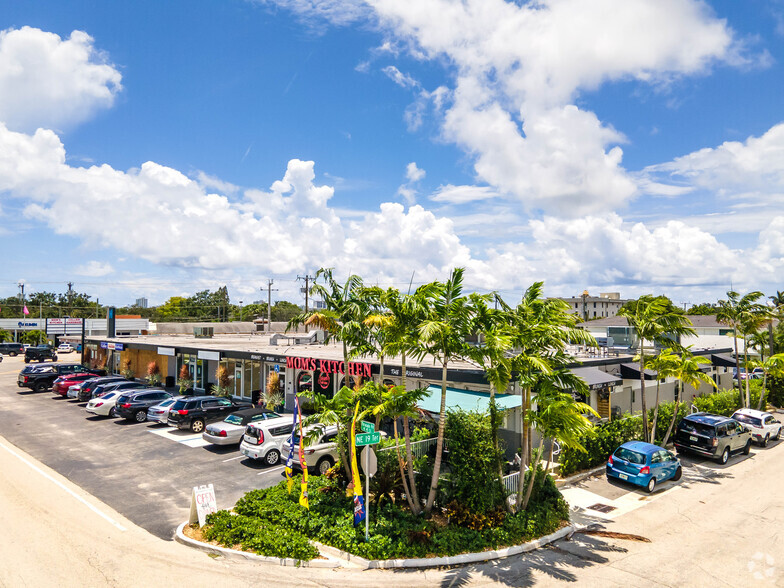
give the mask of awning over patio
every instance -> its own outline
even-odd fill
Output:
[[[447,387],[446,404],[447,410],[458,408],[467,411],[485,411],[489,410],[490,393]],[[440,411],[441,393],[441,386],[432,385],[427,388],[429,394],[419,402],[419,408],[438,415]],[[522,406],[522,396],[514,394],[495,394],[496,402],[499,409],[504,410]]]
[[[639,365],[628,363],[620,364],[620,376],[624,379],[631,379],[640,380],[640,374]],[[655,371],[646,369],[644,376],[646,380],[653,380],[657,379],[657,374]]]
[[[735,358],[728,354],[712,354],[710,357],[713,366],[724,367],[736,367],[736,363]]]
[[[620,385],[624,382],[621,377],[617,375],[605,372],[595,367],[583,367],[581,368],[572,368],[570,371],[575,375],[583,379],[591,390],[596,390]]]

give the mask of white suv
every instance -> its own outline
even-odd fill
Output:
[[[291,434],[293,425],[291,415],[248,424],[240,444],[240,452],[250,458],[263,460],[270,466],[275,465],[280,461],[283,444]]]
[[[751,432],[754,441],[765,447],[770,439],[778,440],[782,432],[782,425],[780,421],[776,420],[772,414],[752,409],[744,408],[735,412],[731,417],[741,423],[745,428]]]

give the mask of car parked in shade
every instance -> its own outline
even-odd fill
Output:
[[[678,425],[674,440],[675,447],[678,452],[690,452],[714,459],[725,465],[732,454],[742,452],[745,456],[749,454],[752,442],[750,433],[737,421],[731,418],[705,413],[694,413],[683,418]]]
[[[308,471],[316,475],[324,475],[338,460],[338,454],[336,442],[338,431],[336,426],[329,426],[325,427],[316,425],[305,431],[306,440],[312,430],[318,428],[319,432],[316,439],[309,443],[306,441],[304,451]],[[299,454],[300,437],[297,430],[292,437],[292,442],[294,446],[293,457],[293,466],[297,469],[302,469]],[[290,448],[289,440],[285,440],[282,446],[284,460],[287,459]]]
[[[159,403],[172,397],[171,394],[162,389],[143,389],[141,390],[123,391],[121,395],[117,398],[115,405],[115,415],[136,422],[145,422],[147,419],[147,409]]]
[[[682,477],[682,469],[679,459],[671,452],[659,446],[639,441],[631,441],[625,443],[616,449],[610,456],[606,465],[606,476],[641,486],[651,493],[658,484],[671,479],[677,481]]]
[[[120,391],[109,391],[102,396],[91,399],[87,404],[86,408],[86,412],[100,416],[107,416],[112,417],[116,416],[115,411],[115,404],[121,393]]]
[[[752,434],[752,439],[763,447],[767,446],[770,439],[778,440],[781,436],[782,430],[782,423],[774,418],[772,414],[765,412],[747,408],[743,408],[735,412],[731,417],[740,423]]]
[[[152,406],[147,409],[147,421],[162,424],[167,424],[168,414],[171,407],[177,400],[185,397],[181,396],[176,396],[165,400],[158,404]]]
[[[280,414],[264,408],[258,407],[240,410],[229,415],[222,421],[208,425],[202,435],[204,440],[217,445],[235,445],[241,442],[247,426],[252,423],[277,419],[282,417]]]
[[[194,433],[202,433],[205,427],[209,423],[221,420],[227,415],[242,409],[251,408],[252,404],[248,401],[237,400],[224,397],[208,396],[196,396],[179,399],[172,405],[167,419],[167,423],[180,429],[189,429]]]
[[[94,392],[99,385],[129,381],[127,379],[121,376],[103,376],[93,378],[82,383],[79,390],[78,399],[83,402],[87,401],[95,396]]]

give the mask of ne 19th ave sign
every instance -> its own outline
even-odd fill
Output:
[[[381,435],[380,432],[376,432],[372,433],[365,433],[357,434],[355,438],[356,446],[362,446],[376,444],[380,442]]]

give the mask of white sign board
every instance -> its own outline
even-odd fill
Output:
[[[175,357],[175,349],[173,348],[162,347],[158,347],[157,350],[158,355]]]
[[[190,511],[189,524],[193,524],[198,522],[199,526],[204,526],[208,514],[217,512],[217,504],[213,484],[210,484],[205,486],[193,487]]]
[[[207,360],[211,360],[220,361],[220,351],[214,351],[198,350],[197,355],[198,359]]]

